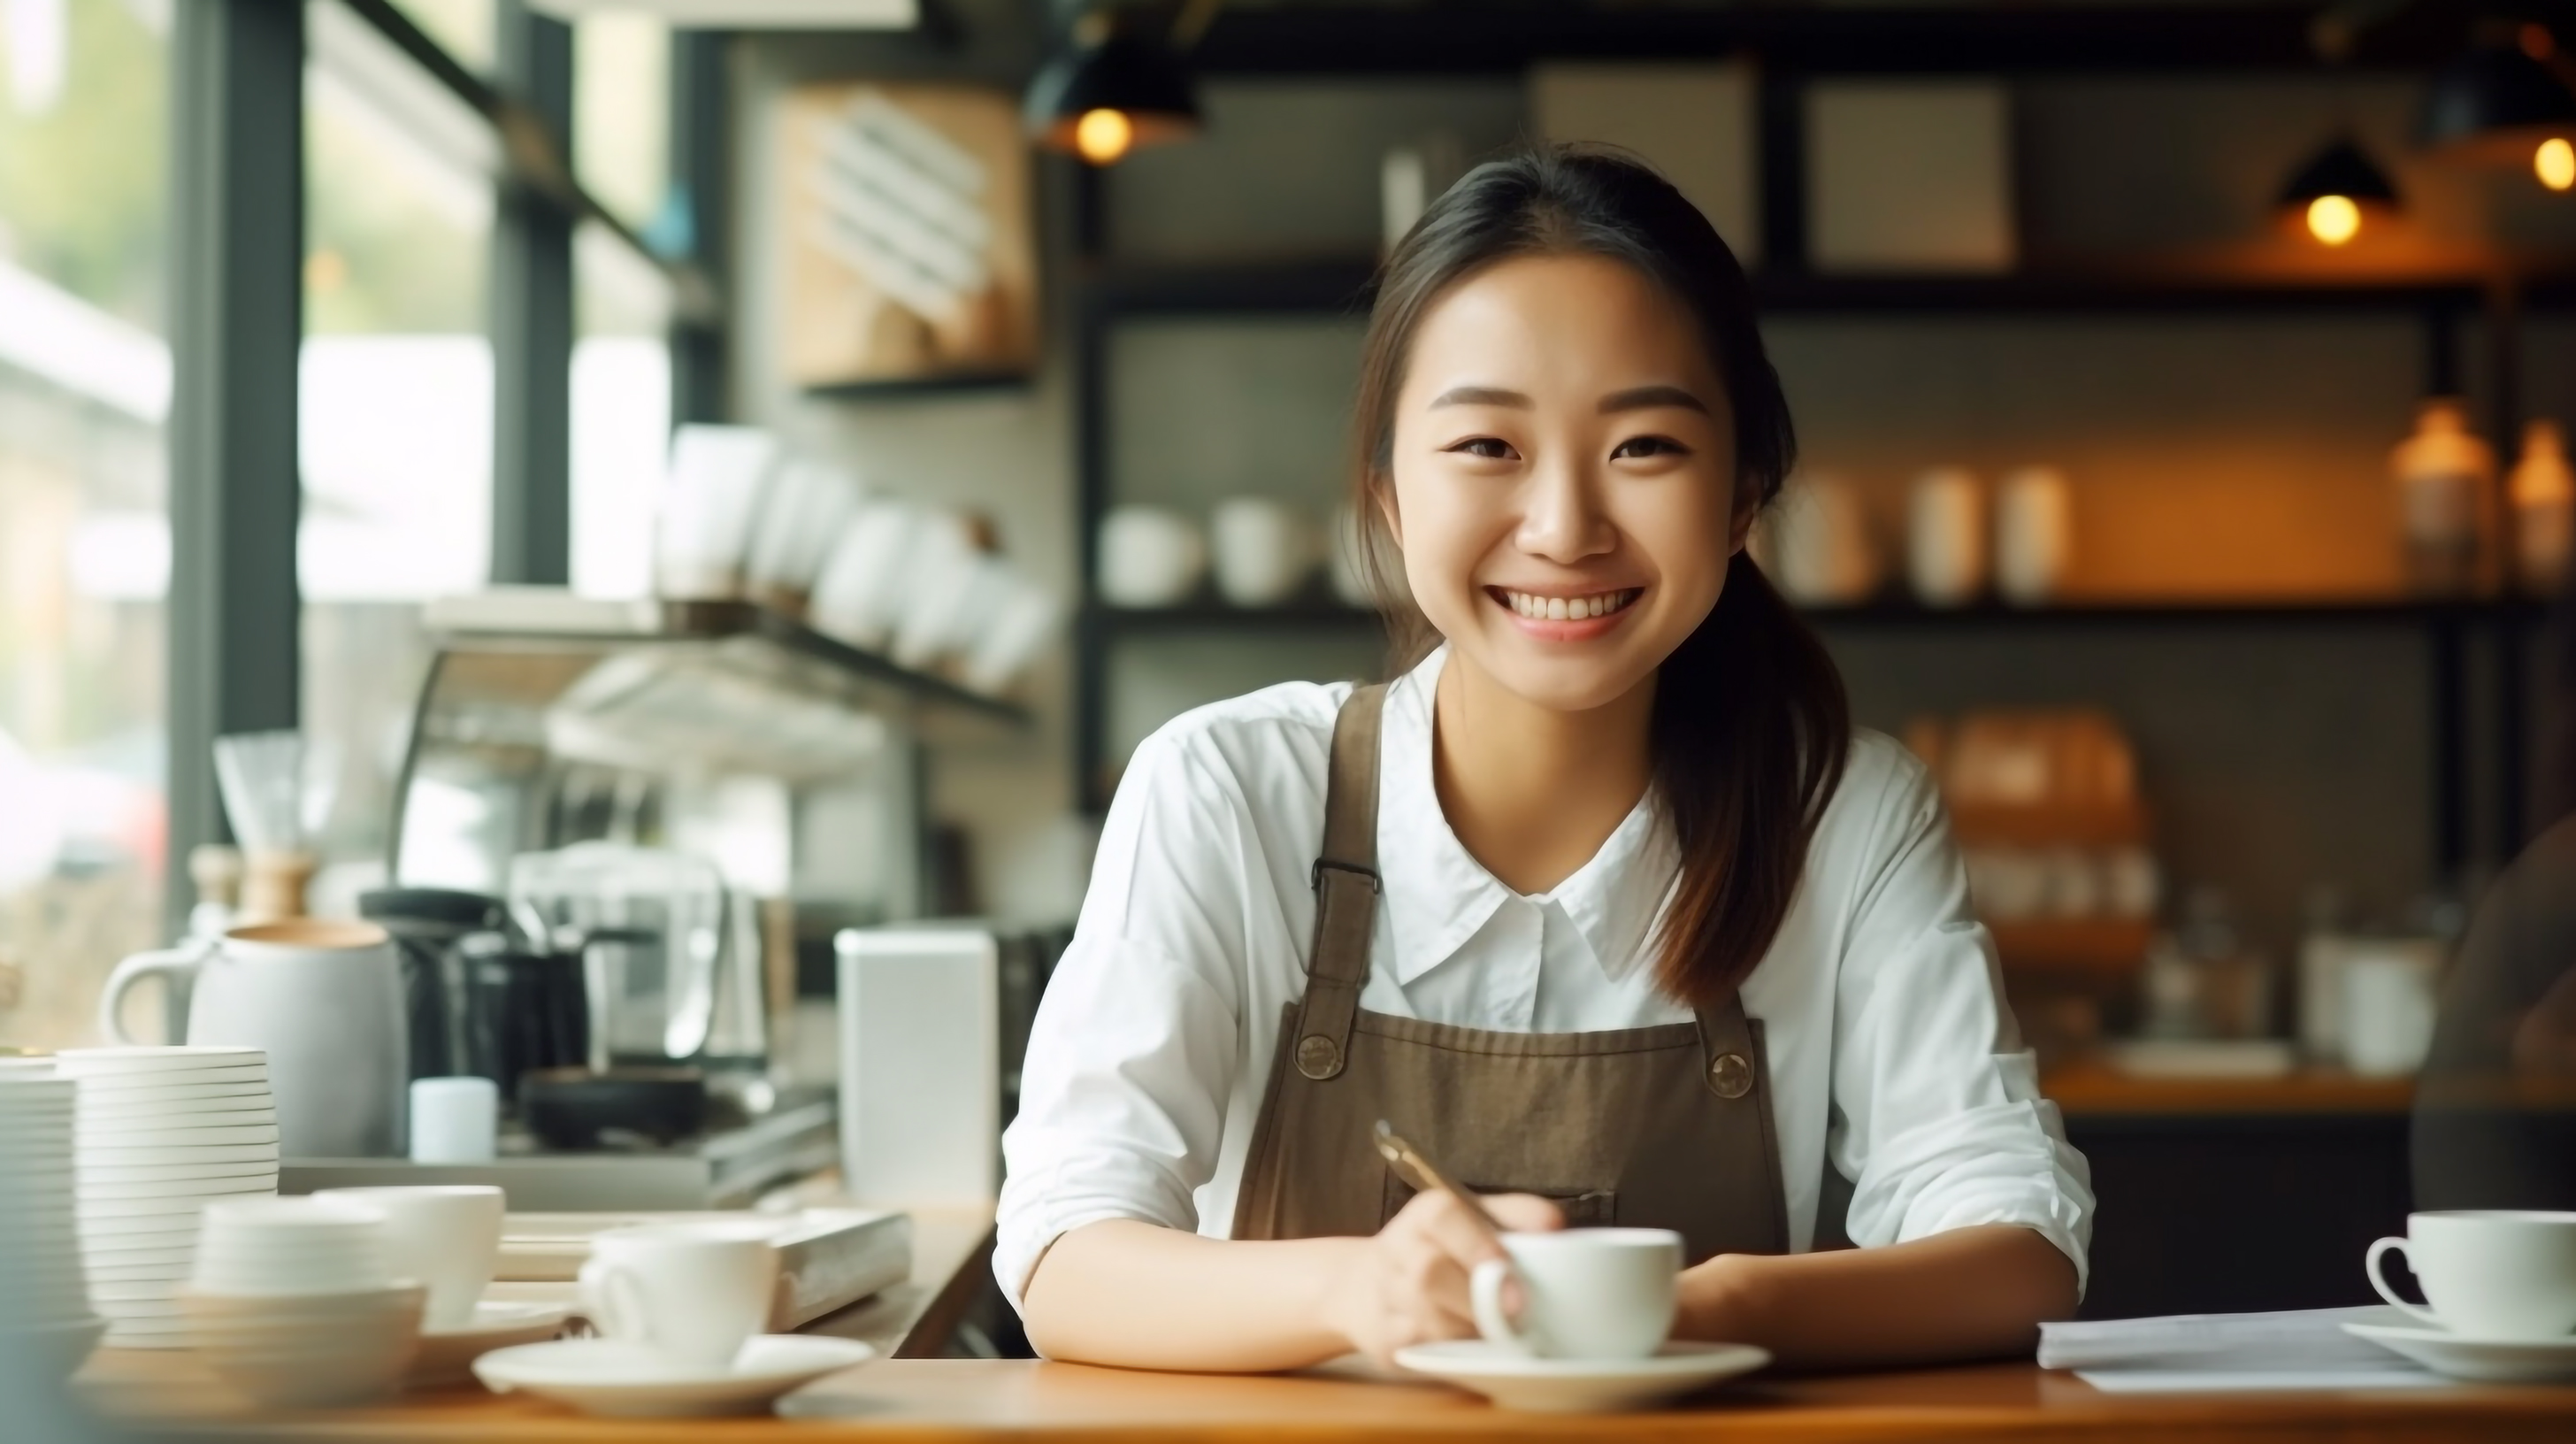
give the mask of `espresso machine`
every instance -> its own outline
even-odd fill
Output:
[[[920,918],[934,893],[924,815],[925,772],[939,748],[1023,725],[1021,710],[823,636],[780,612],[742,601],[595,600],[548,588],[505,588],[429,604],[424,620],[436,646],[400,773],[388,863],[397,914],[387,925],[442,957],[414,995],[444,1009],[456,1071],[490,1071],[494,1055],[469,1056],[477,1008],[456,979],[513,973],[578,978],[582,1052],[499,1078],[508,1114],[504,1153],[531,1158],[712,1154],[729,1161],[705,1206],[834,1157],[834,1077],[798,1077],[789,1060],[833,1051],[793,1047],[799,936]],[[422,927],[398,920],[406,899],[474,922],[421,944]],[[703,1099],[697,1119],[671,1111],[693,1088]],[[568,1052],[559,1028],[538,1049]]]

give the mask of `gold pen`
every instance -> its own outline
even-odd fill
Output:
[[[1501,1228],[1476,1196],[1452,1181],[1419,1150],[1394,1133],[1389,1123],[1382,1118],[1375,1126],[1375,1146],[1381,1155],[1407,1183],[1419,1191],[1438,1190],[1448,1192],[1465,1203],[1469,1214],[1499,1248],[1501,1244]]]

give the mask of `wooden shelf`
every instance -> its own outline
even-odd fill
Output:
[[[1171,634],[1213,632],[1318,632],[1382,630],[1383,620],[1376,611],[1328,601],[1301,601],[1270,607],[1239,607],[1217,601],[1194,601],[1164,608],[1137,608],[1095,604],[1090,613],[1105,629],[1124,634]]]
[[[951,395],[964,396],[1028,391],[1035,382],[1027,370],[961,372],[894,379],[866,380],[809,384],[802,388],[803,395],[816,399],[856,401],[925,399]]]
[[[2310,252],[2268,247],[2211,254],[2069,263],[2006,274],[1756,272],[1751,279],[1757,306],[1767,315],[1899,314],[2014,315],[2330,310],[2419,311],[2429,307],[2472,308],[2485,303],[2500,276],[2512,276],[2535,305],[2576,302],[2576,279],[2559,262],[2447,252],[2430,259],[2388,263],[2322,261]],[[1372,256],[1344,254],[1205,260],[1094,259],[1083,273],[1095,302],[1114,315],[1298,314],[1357,319],[1366,315],[1378,262]]]
[[[1193,69],[1208,76],[1486,75],[1517,78],[1532,65],[1551,60],[1672,62],[1758,56],[1766,69],[1872,74],[2126,73],[2249,69],[2312,73],[2316,64],[2304,7],[2278,5],[2142,3],[1988,7],[1874,4],[1869,6],[1626,6],[1498,5],[1471,0],[1428,0],[1403,6],[1324,0],[1296,5],[1229,6],[1220,11],[1189,59]],[[2427,71],[2460,49],[2470,7],[2413,6],[2360,28],[2353,59],[2359,64]]]
[[[2308,1114],[2382,1115],[2407,1113],[2416,1091],[2412,1077],[2366,1077],[2335,1069],[2307,1069],[2274,1078],[2147,1078],[2120,1073],[2098,1061],[2073,1062],[2042,1077],[2040,1090],[2070,1115],[2229,1115]]]
[[[2006,974],[2030,978],[2051,977],[2095,982],[2118,980],[2135,975],[2142,967],[2155,927],[2149,919],[2045,919],[1987,923]]]
[[[1802,607],[1801,614],[1820,627],[1888,628],[1988,626],[2049,626],[2074,624],[2179,625],[2301,623],[2407,625],[2432,623],[2533,622],[2545,615],[2546,604],[2522,599],[2422,599],[2396,598],[2181,600],[2126,602],[2086,600],[2026,607],[1985,600],[1954,608],[1930,607],[1899,596],[1852,605]]]
[[[1856,605],[1800,608],[1801,614],[1820,627],[1911,629],[2087,625],[2144,626],[2296,623],[2301,624],[2418,625],[2433,623],[2533,623],[2545,616],[2546,604],[2521,600],[2422,601],[2406,600],[2079,602],[2039,607],[2017,607],[1990,600],[1956,608],[1934,608],[1898,598]],[[1168,607],[1134,608],[1095,603],[1091,612],[1106,626],[1121,633],[1230,630],[1287,631],[1374,627],[1381,624],[1377,612],[1329,601],[1303,600],[1275,607],[1247,608],[1203,598]]]

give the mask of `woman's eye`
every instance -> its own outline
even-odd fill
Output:
[[[1454,453],[1464,453],[1487,459],[1508,459],[1514,454],[1508,443],[1494,437],[1474,437],[1456,443],[1446,449]]]
[[[1613,457],[1648,457],[1660,454],[1687,455],[1687,449],[1671,438],[1659,436],[1641,436],[1622,443],[1613,453]]]

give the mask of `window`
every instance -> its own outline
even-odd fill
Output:
[[[491,71],[497,59],[497,0],[393,0],[395,8],[403,12],[416,26],[464,66],[480,71]]]
[[[572,587],[594,597],[650,595],[653,517],[668,448],[671,395],[669,285],[661,273],[597,224],[585,224],[575,234],[576,334],[571,380]]]
[[[156,943],[162,911],[166,822],[163,622],[169,551],[162,430],[170,395],[170,359],[163,337],[168,4],[138,0],[16,0],[0,9],[0,568],[0,976],[0,1044],[54,1046],[88,1041],[100,982],[121,955]]]
[[[651,234],[661,229],[669,191],[670,37],[668,26],[649,16],[617,11],[583,15],[574,25],[574,166],[587,190],[631,228]]]
[[[482,121],[337,4],[314,6],[306,90],[306,325],[299,398],[304,497],[297,563],[304,600],[302,725],[337,748],[340,789],[319,851],[327,866],[310,901],[317,911],[348,911],[355,891],[381,877],[394,782],[429,653],[418,619],[422,600],[478,588],[488,580],[495,386],[486,312],[495,197],[491,141]]]
[[[649,594],[652,512],[664,465],[670,425],[670,287],[660,272],[597,223],[584,223],[575,234],[575,345],[571,381],[572,586],[588,596],[639,596]],[[574,25],[574,164],[586,188],[612,213],[666,253],[687,248],[683,216],[670,188],[671,40],[667,25],[646,15],[609,12],[583,15]]]

